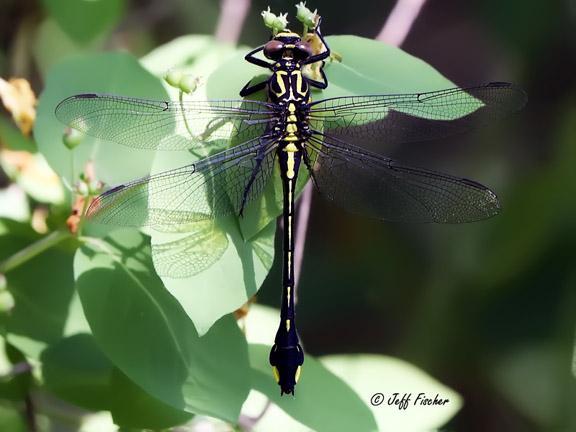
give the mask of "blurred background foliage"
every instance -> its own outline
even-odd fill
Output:
[[[576,391],[572,372],[576,302],[576,41],[576,5],[573,0],[484,1],[429,0],[425,5],[401,48],[431,65],[459,86],[502,80],[518,83],[530,96],[523,112],[484,130],[446,140],[385,149],[394,159],[480,180],[498,192],[504,209],[500,216],[477,224],[454,226],[388,224],[347,214],[314,197],[299,290],[299,324],[306,350],[313,355],[368,353],[391,355],[413,364],[461,395],[464,405],[444,428],[459,431],[576,430]],[[101,430],[100,417],[85,412],[109,410],[118,424],[157,429],[189,420],[189,414],[166,404],[160,393],[149,391],[137,375],[126,376],[120,366],[131,359],[102,355],[101,334],[81,301],[94,294],[89,276],[75,294],[72,258],[77,240],[53,238],[70,213],[71,196],[38,153],[35,140],[20,133],[6,109],[0,116],[0,161],[0,261],[40,239],[59,246],[0,278],[1,325],[7,340],[0,387],[0,430]],[[242,51],[213,40],[166,45],[181,35],[214,34],[221,14],[219,2],[204,0],[99,0],[2,0],[0,18],[0,78],[26,78],[36,95],[42,93],[55,69],[69,71],[69,89],[76,89],[75,78],[86,91],[98,91],[98,82],[88,83],[73,75],[89,69],[117,93],[163,98],[162,86],[134,80],[127,91],[110,65],[81,59],[103,51],[127,51],[142,59],[150,72],[163,75],[162,54],[169,65],[194,65],[194,45],[216,54],[208,70]],[[336,3],[319,0],[309,5],[322,13],[324,34],[351,34],[375,38],[396,2],[377,0]],[[258,13],[269,5],[276,12],[294,13],[293,2],[254,0],[237,42],[243,46],[257,46],[269,37]],[[277,307],[281,272],[279,253],[257,296],[258,303]],[[192,340],[198,336],[184,321],[182,310],[162,295],[160,279],[150,280],[150,292],[181,322],[176,328]],[[145,171],[153,162],[142,155],[123,171],[108,172],[107,182],[123,181]],[[317,426],[301,408],[280,407],[309,427]],[[252,359],[265,349],[257,344],[233,348]],[[68,161],[52,155],[51,167],[65,177]],[[260,374],[268,367],[251,369],[262,393],[269,384]],[[318,386],[331,380],[327,375],[305,371]],[[230,320],[218,323],[218,332],[236,334]],[[325,357],[337,376],[338,358]],[[115,162],[120,166],[135,153],[126,153]],[[226,348],[214,346],[214,354],[226,357]],[[362,405],[348,405],[350,412],[363,412]],[[121,72],[137,67],[128,59]],[[319,393],[308,404],[313,407],[323,395]],[[264,418],[259,430],[272,430]],[[321,369],[310,357],[309,370]],[[104,377],[109,386],[97,390]],[[54,106],[38,107],[50,113]],[[269,338],[251,342],[270,343]],[[77,390],[91,388],[89,395]],[[57,294],[46,287],[59,287]]]

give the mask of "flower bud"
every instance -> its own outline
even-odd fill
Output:
[[[165,74],[164,79],[170,86],[177,88],[179,88],[183,75],[182,72],[181,72],[177,70],[171,69]]]
[[[89,182],[88,181],[87,186],[89,195],[93,196],[97,195],[101,193],[103,187],[102,182],[95,180],[93,180]]]
[[[301,23],[310,28],[315,28],[315,22],[317,13],[317,9],[313,12],[307,8],[305,2],[302,2],[296,5],[297,12],[296,17]]]
[[[281,14],[275,18],[273,26],[273,29],[277,32],[281,31],[287,28],[288,22],[287,17],[287,13],[283,13],[285,14]]]
[[[83,196],[85,196],[84,197],[89,195],[89,188],[87,183],[82,181],[81,181],[77,183],[76,188],[78,195]]]
[[[198,79],[192,75],[187,74],[182,76],[178,87],[184,92],[184,93],[189,94],[193,93],[196,89],[198,85]]]
[[[65,146],[70,150],[72,150],[78,146],[82,141],[84,136],[83,133],[74,128],[66,127],[62,139]]]
[[[269,6],[268,6],[267,10],[261,12],[265,26],[269,28],[273,28],[273,25],[276,18],[276,15],[272,13]]]

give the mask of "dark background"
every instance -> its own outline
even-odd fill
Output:
[[[511,431],[576,430],[576,392],[571,371],[576,303],[576,124],[575,37],[576,5],[573,1],[497,0],[472,1],[428,0],[401,48],[427,62],[460,86],[493,81],[513,81],[526,90],[530,99],[525,110],[492,127],[447,140],[389,148],[389,156],[412,164],[469,177],[491,186],[500,196],[504,212],[490,221],[458,226],[386,224],[345,213],[314,196],[299,290],[299,325],[306,349],[312,354],[373,352],[396,356],[413,363],[462,394],[465,405],[446,429],[462,431]],[[217,1],[129,1],[113,32],[96,49],[126,49],[139,56],[177,36],[193,33],[214,33],[219,11]],[[26,76],[39,94],[44,83],[33,56],[21,47],[31,44],[26,33],[46,16],[41,3],[30,0],[2,0],[0,18],[0,76]],[[342,2],[319,0],[308,3],[322,13],[324,34],[354,34],[372,38],[377,35],[395,2],[378,0]],[[254,1],[238,42],[253,46],[269,38],[258,14],[270,4],[273,11],[294,14],[293,1]],[[280,269],[277,261],[258,296],[260,302],[278,306]]]

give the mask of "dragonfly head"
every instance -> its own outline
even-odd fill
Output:
[[[301,40],[300,36],[298,34],[287,31],[279,33],[267,43],[264,46],[263,52],[266,57],[272,60],[287,59],[294,59],[298,61],[302,61],[306,59],[312,54],[312,50],[308,43]]]
[[[274,376],[281,389],[281,395],[286,394],[290,394],[294,395],[294,388],[299,378],[304,358],[302,349],[299,344],[290,347],[280,348],[275,343],[270,353],[270,363],[272,366]]]

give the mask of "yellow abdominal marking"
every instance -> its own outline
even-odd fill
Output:
[[[290,251],[289,250],[287,254],[288,268],[288,277],[291,278],[291,272],[290,274],[291,264],[291,258],[292,252]]]
[[[288,226],[289,224],[288,231],[288,239],[290,243],[291,241],[292,231],[290,227],[291,227],[292,223],[292,215],[288,216]],[[291,199],[291,195],[292,193],[290,190],[289,195],[289,199]]]
[[[294,151],[286,151],[288,152],[287,156],[288,156],[287,164],[287,168],[286,175],[288,179],[293,179],[295,175],[295,170],[294,172],[295,164]]]
[[[279,382],[280,378],[279,372],[277,368],[274,365],[272,368],[274,377],[277,383]]]
[[[289,286],[286,287],[287,293],[287,300],[289,304],[290,301],[291,291],[291,287]]]
[[[286,326],[286,331],[289,331],[290,329],[290,320],[288,320],[290,319],[286,320],[285,324]]]
[[[295,374],[295,380],[297,383],[300,377],[301,371],[301,366],[298,366],[298,367]]]

